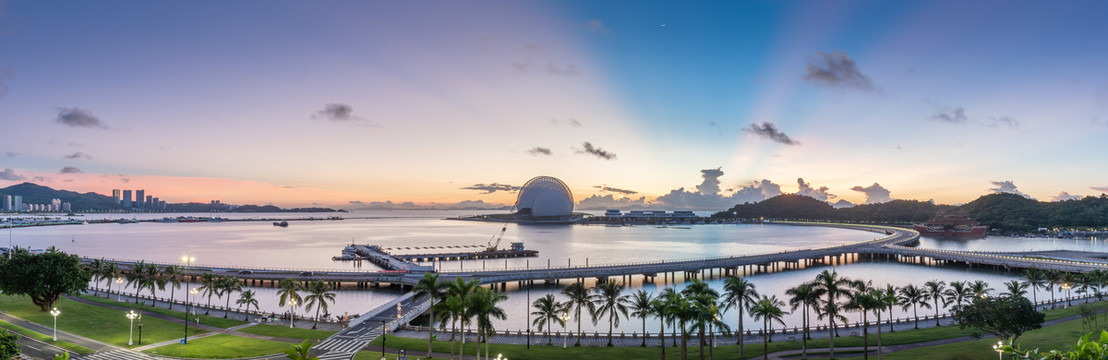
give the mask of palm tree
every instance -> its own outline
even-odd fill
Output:
[[[143,276],[144,278],[143,270],[147,266],[143,260],[140,260],[134,264],[133,263],[129,273],[125,274],[124,278],[126,282],[126,286],[134,288],[134,303],[139,304],[139,293],[145,286],[142,282]]]
[[[676,325],[681,331],[681,344],[680,348],[681,360],[687,360],[688,354],[687,346],[688,338],[688,322],[698,314],[694,304],[682,294],[678,293],[671,304],[668,310],[671,314]]]
[[[631,295],[629,309],[632,311],[630,315],[634,317],[639,317],[642,321],[643,335],[641,347],[646,347],[646,318],[653,314],[655,309],[653,305],[654,298],[652,294],[643,290],[639,290]]]
[[[108,262],[102,270],[101,277],[107,280],[107,292],[105,295],[105,299],[109,296],[112,283],[115,279],[119,278],[121,274],[120,268],[113,262]]]
[[[809,310],[817,304],[819,298],[812,283],[803,283],[794,287],[787,289],[785,293],[790,296],[789,300],[789,304],[794,312],[799,308],[803,308],[802,317],[802,359],[807,359],[806,342],[809,337],[809,329],[810,319]]]
[[[156,264],[147,264],[147,265],[136,269],[140,272],[139,281],[139,288],[149,288],[150,290],[152,302],[152,306],[156,307],[156,298],[155,289],[164,290],[167,281],[162,277],[158,267]]]
[[[827,317],[829,322],[829,357],[834,359],[834,339],[836,332],[835,320],[843,318],[838,314],[839,308],[836,303],[839,298],[847,294],[848,289],[854,285],[850,279],[838,276],[837,272],[825,270],[817,275],[814,283],[817,296],[826,296],[822,310],[822,317]]]
[[[588,310],[589,316],[595,319],[595,304],[590,299],[589,293],[582,282],[575,282],[562,290],[562,294],[568,298],[564,304],[568,307],[565,309],[574,311],[574,318],[578,325],[576,342],[574,346],[580,346],[581,332],[581,311],[584,307]]]
[[[469,310],[469,298],[479,286],[478,280],[466,281],[460,278],[456,278],[454,282],[447,283],[447,293],[451,296],[457,296],[460,303],[461,309],[455,313],[458,324],[461,329],[465,329],[471,322],[470,320],[472,316]],[[459,345],[459,355],[464,353],[465,336],[463,331],[460,347]]]
[[[706,327],[714,321],[715,314],[711,309],[719,297],[719,293],[713,289],[706,283],[697,279],[693,278],[691,283],[680,292],[692,303],[692,310],[694,313],[690,319],[692,322],[692,329],[697,330],[697,334],[701,360],[704,358],[705,334]]]
[[[1071,289],[1075,282],[1075,277],[1073,273],[1067,272],[1063,272],[1061,278],[1061,282],[1060,289],[1066,290],[1067,302],[1067,307],[1072,306],[1072,302]]]
[[[744,331],[743,322],[743,312],[749,308],[749,305],[758,300],[758,295],[755,285],[743,278],[735,276],[727,276],[724,281],[724,297],[725,311],[734,308],[738,308],[738,324],[736,342],[739,346],[740,353],[739,358],[744,358],[743,340],[742,335]]]
[[[1049,270],[1044,274],[1044,278],[1045,282],[1049,285],[1049,289],[1051,292],[1051,308],[1054,309],[1055,307],[1054,303],[1055,303],[1054,289],[1056,285],[1061,284],[1063,276],[1060,271],[1056,270]]]
[[[103,280],[102,274],[105,267],[107,263],[101,258],[99,259],[95,259],[91,261],[88,267],[88,270],[91,275],[97,290],[99,290],[99,280]]]
[[[506,314],[503,309],[497,304],[507,299],[506,295],[482,288],[479,288],[470,298],[469,304],[471,309],[471,312],[477,322],[478,332],[485,344],[485,358],[489,360],[489,336],[495,335],[495,329],[493,326],[492,319],[497,319],[502,320],[506,319]]]
[[[200,285],[199,290],[203,292],[207,298],[207,307],[205,311],[205,315],[209,314],[211,306],[211,296],[214,294],[218,294],[220,290],[217,283],[218,277],[214,274],[210,272],[202,273],[200,280]]]
[[[665,360],[665,325],[668,323],[672,324],[674,317],[671,311],[672,307],[681,296],[671,288],[667,288],[662,290],[654,301],[652,302],[653,312],[658,318],[660,322],[660,329],[659,334],[661,355],[661,359]]]
[[[1025,270],[1023,274],[1025,281],[1029,286],[1031,288],[1031,292],[1033,296],[1033,301],[1036,307],[1038,306],[1037,299],[1037,290],[1045,286],[1045,280],[1042,272],[1033,267]]]
[[[768,333],[771,322],[775,321],[784,326],[783,317],[787,312],[782,311],[781,307],[785,306],[785,303],[777,299],[775,295],[768,297],[763,295],[758,301],[752,304],[749,310],[751,315],[754,320],[763,320],[763,359],[768,359]]]
[[[175,289],[180,287],[181,281],[184,277],[183,269],[178,265],[170,265],[162,268],[162,276],[166,283],[166,284],[170,285],[171,292],[170,301],[175,301]]]
[[[242,284],[239,279],[232,277],[221,277],[217,284],[222,294],[227,296],[225,307],[225,313],[224,318],[228,318],[229,310],[229,305],[232,295],[236,292],[241,292],[243,288]]]
[[[886,284],[886,289],[882,292],[881,299],[883,303],[884,303],[888,310],[889,316],[888,324],[890,328],[890,332],[894,332],[893,323],[893,307],[899,303],[899,299],[897,293],[898,288],[890,284]]]
[[[987,296],[988,292],[994,290],[993,288],[989,287],[988,283],[984,281],[980,280],[976,280],[968,286],[972,289],[974,296],[980,298]]]
[[[861,312],[863,316],[862,324],[863,332],[863,358],[868,360],[868,316],[869,311],[879,311],[884,308],[884,303],[879,300],[879,290],[872,290],[868,289],[861,289],[850,294],[846,307],[851,309],[855,309]],[[879,318],[877,323],[880,324]]]
[[[927,291],[912,284],[899,288],[900,294],[898,300],[901,305],[903,310],[907,310],[910,306],[912,308],[915,319],[915,329],[918,329],[918,319],[917,306],[921,306],[927,308],[931,306],[926,300],[927,298]]]
[[[430,313],[430,317],[428,329],[429,334],[428,341],[428,351],[426,357],[431,358],[432,347],[434,336],[434,325],[435,321],[434,306],[435,302],[443,298],[446,293],[446,287],[445,283],[439,280],[439,273],[426,272],[413,289],[417,296],[428,296],[432,306],[427,307]]]
[[[325,282],[321,279],[316,279],[310,283],[307,289],[308,295],[304,298],[306,302],[306,308],[310,310],[314,306],[316,310],[315,319],[313,323],[312,329],[316,329],[318,323],[320,310],[327,314],[328,309],[328,302],[335,303],[335,295],[329,283]]]
[[[287,303],[289,307],[290,323],[290,328],[294,327],[293,316],[293,312],[296,304],[301,304],[303,299],[299,293],[302,289],[300,283],[290,278],[284,278],[278,284],[280,289],[276,292],[279,297],[279,306],[284,307]]]
[[[1025,297],[1027,290],[1028,285],[1026,283],[1015,280],[1011,280],[1007,282],[1006,281],[1005,285],[1008,291],[1002,295],[1013,297]]]
[[[254,292],[251,290],[245,290],[240,293],[240,297],[235,301],[239,308],[246,305],[247,315],[246,321],[249,321],[249,310],[252,305],[255,310],[259,310],[259,304]]]
[[[537,328],[541,332],[545,331],[548,341],[547,345],[553,345],[552,338],[549,333],[555,322],[564,326],[559,315],[560,309],[560,305],[552,294],[548,294],[543,297],[538,299],[533,302],[532,306],[535,310],[530,314],[537,317],[532,322]]]
[[[945,289],[945,282],[937,280],[932,280],[925,282],[926,291],[928,296],[934,301],[935,316],[936,326],[940,326],[939,317],[939,313],[940,307],[938,303],[943,297],[943,292]]]
[[[973,291],[970,287],[968,287],[966,282],[958,281],[953,281],[949,283],[950,288],[946,289],[943,294],[945,296],[944,305],[954,304],[961,305],[968,299],[974,296]]]
[[[299,344],[294,345],[289,349],[284,352],[290,360],[319,360],[318,357],[309,355],[312,346],[316,344],[307,340],[305,340]]]
[[[435,305],[439,311],[446,313],[447,317],[442,318],[440,321],[440,326],[444,325],[448,318],[450,319],[451,327],[451,336],[450,340],[451,344],[451,358],[454,358],[455,350],[455,343],[456,339],[455,335],[457,331],[457,324],[464,315],[466,311],[467,306],[464,300],[457,294],[449,294],[441,302]]]

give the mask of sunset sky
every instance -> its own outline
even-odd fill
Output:
[[[28,181],[55,188],[110,194],[113,188],[141,189],[170,202],[221,200],[226,203],[358,207],[384,201],[445,204],[469,201],[511,205],[515,195],[510,189],[539,174],[561,178],[582,199],[601,207],[637,204],[667,208],[710,208],[774,194],[802,192],[825,200],[864,203],[894,198],[963,203],[995,191],[1016,191],[1043,201],[1108,192],[1108,1],[769,1],[673,2],[615,1],[58,1],[0,0],[0,188]]]

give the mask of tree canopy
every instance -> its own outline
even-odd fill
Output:
[[[11,359],[20,354],[20,347],[17,341],[19,339],[19,335],[13,334],[4,329],[0,329],[0,359]]]
[[[971,327],[986,333],[994,334],[997,338],[1013,341],[1024,332],[1040,328],[1045,319],[1045,314],[1037,311],[1031,301],[1022,297],[1015,297],[1004,296],[998,297],[975,298],[971,304],[955,306],[953,310],[953,319],[959,323],[961,328]]]
[[[92,276],[90,272],[83,268],[77,256],[64,253],[51,248],[47,253],[33,255],[24,250],[13,252],[11,259],[0,262],[0,289],[8,294],[29,296],[34,304],[40,306],[41,311],[48,311],[63,293],[77,293],[87,288]]]

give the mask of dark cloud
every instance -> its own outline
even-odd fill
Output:
[[[726,195],[719,190],[720,178],[723,174],[720,168],[701,170],[702,183],[696,186],[697,192],[687,191],[683,188],[675,189],[664,195],[658,197],[653,204],[657,206],[669,209],[707,210],[722,210],[738,204],[750,202],[758,202],[782,194],[780,186],[768,180],[755,181],[734,191],[730,195]]]
[[[701,170],[701,175],[703,179],[702,183],[696,186],[698,192],[702,195],[714,195],[720,193],[720,182],[718,178],[724,175],[720,167],[716,169],[709,169]]]
[[[577,25],[582,28],[588,31],[593,33],[604,34],[612,34],[611,29],[606,26],[603,21],[597,19],[593,19]]]
[[[942,107],[930,116],[932,120],[952,124],[967,124],[968,119],[963,108],[959,107],[949,108],[951,107]]]
[[[1104,186],[1106,187],[1090,187],[1090,189],[1101,192],[1108,193],[1108,186]]]
[[[63,156],[63,159],[86,159],[90,160],[92,159],[91,155],[81,152],[75,152],[75,153]]]
[[[339,122],[346,121],[359,120],[361,119],[353,115],[353,110],[351,106],[347,104],[335,103],[329,103],[321,110],[312,115],[312,119],[324,119]]]
[[[857,186],[852,187],[851,190],[861,192],[866,195],[866,199],[865,204],[872,204],[888,202],[892,200],[891,196],[891,192],[875,182],[870,186],[867,187]]]
[[[607,160],[612,160],[616,159],[617,155],[613,153],[603,150],[602,148],[596,147],[589,142],[584,142],[583,144],[584,150],[578,150],[577,153],[588,154],[594,155],[600,158]]]
[[[798,141],[793,140],[783,132],[779,131],[773,123],[763,122],[761,124],[753,123],[741,131],[756,135],[763,138],[769,139],[782,144],[789,145],[801,145]]]
[[[119,174],[118,176],[120,181],[124,183],[129,183],[129,182],[131,179],[125,175]]]
[[[602,196],[592,195],[583,199],[576,205],[576,209],[587,210],[622,209],[639,209],[652,207],[655,203],[647,201],[645,197],[633,198],[626,197],[616,198],[611,194]]]
[[[862,74],[854,60],[845,51],[837,50],[831,53],[817,52],[816,57],[809,60],[806,73],[803,78],[807,81],[817,85],[840,89],[857,90],[863,92],[872,92],[877,89],[872,82],[866,75]]]
[[[83,171],[75,167],[69,166],[65,166],[58,172],[61,174],[70,174],[83,173]]]
[[[526,151],[530,154],[533,155],[552,155],[552,150],[548,148],[542,147],[535,147]]]
[[[828,201],[836,197],[836,195],[828,193],[829,189],[827,186],[822,186],[818,188],[812,187],[810,183],[805,182],[803,178],[797,178],[798,190],[797,194],[807,196],[824,201]]]
[[[1020,128],[1021,123],[1014,119],[1008,116],[999,116],[991,118],[992,122],[989,126],[996,127],[1004,127],[1012,129]]]
[[[992,186],[993,185],[998,187],[994,188],[988,188],[995,193],[1007,193],[1016,194],[1022,196],[1026,198],[1033,199],[1032,197],[1024,193],[1020,192],[1015,184],[1011,181],[1004,180],[1006,181],[991,181]]]
[[[5,168],[0,174],[0,180],[15,181],[21,181],[27,178],[23,176],[15,173],[13,169],[9,168]]]
[[[59,108],[59,112],[55,120],[58,123],[71,127],[97,128],[102,129],[107,129],[108,127],[98,118],[86,110],[73,107],[75,108]]]
[[[8,151],[10,152],[5,152],[5,156],[10,157],[15,157],[20,155],[20,153],[14,152]]]
[[[550,119],[550,121],[554,124],[564,124],[562,123],[575,127],[581,127],[582,125],[579,121],[574,118],[570,118],[570,119],[563,121],[556,119]]]
[[[593,187],[601,190],[599,191],[606,192],[611,192],[623,194],[628,195],[637,194],[637,191],[630,190],[611,187],[605,186],[595,186]]]
[[[520,187],[506,184],[493,183],[491,184],[475,184],[470,186],[462,187],[459,189],[468,190],[477,190],[484,192],[480,194],[490,194],[498,191],[513,192],[519,191]]]
[[[1079,195],[1072,195],[1067,192],[1063,191],[1056,195],[1051,198],[1050,202],[1055,202],[1071,200],[1078,200],[1083,198]]]

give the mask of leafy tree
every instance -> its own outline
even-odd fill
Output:
[[[328,310],[328,302],[334,303],[335,299],[335,294],[329,284],[320,279],[316,279],[310,283],[306,290],[309,294],[305,297],[306,303],[306,307],[309,311],[314,306],[316,310],[315,320],[313,323],[312,329],[316,329],[318,322],[320,310],[324,311],[326,313]]]
[[[743,321],[743,312],[749,310],[749,305],[757,301],[759,295],[754,284],[743,278],[735,276],[727,276],[724,281],[724,298],[725,310],[729,310],[732,308],[738,308],[738,314],[737,343],[739,346],[739,358],[744,357],[743,339],[742,334],[744,332]]]
[[[13,251],[11,259],[0,262],[0,290],[7,294],[29,296],[34,304],[39,306],[42,312],[49,311],[62,293],[69,293],[76,294],[86,289],[92,277],[91,273],[85,270],[77,256],[57,251],[52,248],[47,253],[32,255],[25,251]]]
[[[438,273],[426,272],[413,289],[418,296],[429,296],[432,305],[443,298],[446,293],[446,286],[444,282],[440,281]],[[433,338],[434,340],[434,325],[435,321],[434,306],[430,306],[428,309],[430,313],[430,317],[428,329],[429,333],[427,358],[431,357]]]
[[[1040,328],[1045,318],[1045,314],[1038,312],[1028,299],[1021,297],[989,297],[985,298],[975,298],[972,303],[962,306],[956,306],[953,312],[953,316],[960,324],[960,328],[972,327],[983,332],[992,334],[1001,339],[1007,339],[1014,342],[1023,332]]]
[[[638,317],[642,319],[643,337],[641,347],[646,347],[646,318],[655,313],[654,312],[653,300],[655,300],[652,294],[643,290],[639,290],[632,294],[630,299],[629,308],[632,311],[630,315],[634,317]]]
[[[319,360],[318,357],[309,355],[310,349],[317,343],[310,342],[309,340],[305,340],[299,344],[292,345],[292,347],[284,352],[290,360]]]
[[[549,333],[555,323],[565,326],[559,315],[561,306],[552,294],[548,294],[543,297],[535,300],[532,305],[535,310],[530,314],[537,317],[532,322],[538,329],[541,332],[545,331],[548,341],[547,345],[553,345],[553,340]]]
[[[64,353],[56,355],[55,356],[53,359],[54,360],[68,360],[70,359],[70,355],[68,351],[65,351]]]
[[[20,336],[15,334],[10,333],[5,329],[0,329],[0,359],[13,359],[20,354],[20,347],[17,341]]]
[[[1039,360],[1099,360],[1108,358],[1108,331],[1102,330],[1099,336],[1099,341],[1089,339],[1094,333],[1088,333],[1080,339],[1068,351],[1052,350],[1048,352],[1041,352],[1037,349],[1028,351],[1013,346],[1011,341],[1007,344],[1000,347],[1000,350],[1012,355],[1012,358]]]
[[[582,309],[587,309],[590,317],[594,318],[596,311],[595,305],[591,300],[588,291],[581,282],[575,282],[562,290],[562,294],[568,298],[565,303],[566,309],[574,311],[574,318],[578,325],[576,342],[574,346],[580,346],[581,332],[581,321]]]

